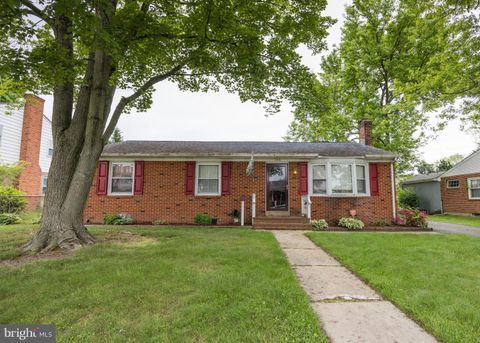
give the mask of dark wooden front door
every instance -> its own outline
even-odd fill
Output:
[[[288,165],[286,164],[274,163],[276,164],[266,164],[266,176],[267,190],[266,194],[267,208],[268,211],[288,211]]]

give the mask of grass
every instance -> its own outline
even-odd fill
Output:
[[[444,342],[463,342],[467,343],[480,342],[480,238],[460,235],[399,234],[377,233],[307,233],[308,237],[335,257],[374,288],[422,325],[428,331]]]
[[[469,226],[480,227],[480,217],[467,216],[453,215],[430,215],[428,220],[435,222],[441,222],[455,224],[464,225]]]
[[[189,229],[161,229],[129,226],[120,228],[92,228],[93,233],[99,236],[116,235],[120,230],[144,235],[148,240],[124,244],[105,242],[79,250],[73,255],[62,259],[37,261],[16,268],[0,266],[0,323],[53,323],[57,326],[58,342],[82,342],[103,341],[126,342],[327,342],[316,317],[277,243],[271,233],[237,229],[213,229],[209,228]],[[15,254],[15,248],[31,235],[32,226],[17,226],[9,229],[0,228],[0,246],[6,246],[2,252],[2,259]]]

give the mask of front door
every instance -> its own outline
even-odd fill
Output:
[[[267,199],[267,211],[288,211],[288,165],[283,163],[277,163],[273,164],[266,164],[267,182],[267,190],[266,195]]]

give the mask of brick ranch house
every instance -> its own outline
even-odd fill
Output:
[[[480,215],[480,150],[475,151],[448,171],[441,175],[440,188],[441,193],[442,209],[443,213],[474,215]]]
[[[276,226],[293,218],[310,217],[316,219],[324,218],[332,225],[336,225],[339,218],[349,216],[352,209],[356,210],[357,216],[368,225],[384,222],[390,223],[396,215],[394,168],[395,156],[391,153],[371,146],[371,123],[365,120],[360,123],[360,143],[247,142],[130,141],[108,145],[104,149],[90,193],[85,212],[86,223],[101,223],[106,213],[129,213],[137,223],[148,223],[160,219],[173,224],[192,224],[197,213],[205,213],[217,219],[219,225],[232,223],[233,219],[229,214],[235,209],[240,210],[242,197],[245,202],[245,224],[252,224],[252,211],[255,211],[255,227],[269,218],[277,218]],[[310,198],[312,206],[307,206]],[[247,168],[252,172],[247,175]]]

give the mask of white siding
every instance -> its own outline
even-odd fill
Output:
[[[0,163],[5,164],[11,164],[19,161],[22,134],[23,120],[23,108],[12,108],[3,103],[0,103],[0,120],[1,130],[0,153]]]
[[[480,149],[467,157],[456,165],[451,169],[441,176],[444,177],[462,175],[477,173],[480,173]]]
[[[43,173],[47,173],[49,171],[49,167],[51,162],[51,157],[49,154],[49,149],[53,149],[52,127],[51,122],[47,117],[43,116],[42,130],[41,141],[39,156],[39,164],[41,169]]]

